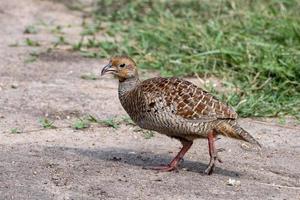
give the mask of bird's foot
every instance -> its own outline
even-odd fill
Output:
[[[213,155],[210,159],[210,161],[207,167],[204,172],[205,174],[210,175],[212,174],[215,168],[215,162],[217,161],[221,163],[223,163],[223,162],[219,156],[218,156],[217,152],[220,152],[225,150],[223,149],[218,149],[214,156]]]
[[[185,154],[189,149],[192,145],[193,143],[194,142],[182,139],[180,140],[183,146],[182,148],[176,156],[169,164],[164,166],[148,167],[145,169],[150,169],[159,171],[163,172],[167,172],[176,170],[177,172],[177,168],[181,161],[183,161],[183,157]]]
[[[222,148],[218,149],[216,149],[214,143],[217,139],[215,137],[216,134],[214,130],[212,130],[212,131],[208,133],[208,142],[209,150],[210,160],[209,164],[205,170],[205,174],[211,175],[214,170],[216,164],[216,160],[221,163],[222,163],[222,161],[220,157],[218,156],[218,152],[221,152],[226,150]]]
[[[172,171],[177,170],[177,167],[175,166],[173,166],[169,164],[168,165],[158,166],[154,166],[146,167],[146,169],[156,170],[162,172],[168,172]]]
[[[205,169],[204,173],[208,175],[211,175],[214,170],[215,166],[215,163],[214,162],[210,162],[206,169]]]

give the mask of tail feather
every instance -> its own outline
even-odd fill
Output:
[[[258,146],[259,147],[261,147],[260,143],[249,133],[239,126],[236,122],[237,121],[231,121],[227,122],[222,122],[216,129],[217,131],[223,135],[228,137],[237,139],[245,141]]]

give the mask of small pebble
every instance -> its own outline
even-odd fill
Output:
[[[13,89],[17,89],[18,87],[18,85],[16,84],[12,84],[11,87]]]
[[[232,186],[240,186],[241,184],[242,183],[238,180],[232,179],[231,178],[227,181],[227,185]]]

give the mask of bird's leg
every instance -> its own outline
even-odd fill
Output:
[[[162,166],[150,167],[150,169],[158,170],[161,171],[165,172],[169,171],[173,171],[173,170],[177,169],[177,167],[179,163],[182,159],[187,151],[189,150],[193,143],[192,141],[182,140],[180,140],[183,146],[182,148],[176,156],[168,165]]]
[[[211,175],[214,170],[215,166],[215,161],[218,160],[221,164],[222,162],[223,161],[219,158],[218,153],[219,152],[223,151],[223,149],[218,150],[216,149],[214,144],[215,140],[215,131],[213,130],[208,133],[208,143],[209,149],[210,161],[208,166],[205,171],[206,174]]]

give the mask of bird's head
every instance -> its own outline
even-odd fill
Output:
[[[115,56],[113,57],[112,57],[107,65],[102,69],[101,74],[101,75],[108,74],[112,74],[114,75],[121,81],[125,80],[129,78],[136,78],[138,77],[138,73],[137,69],[136,64],[132,59],[126,56]]]

